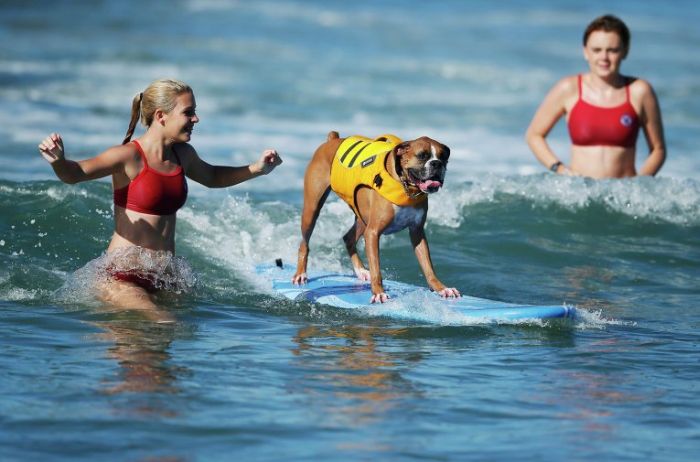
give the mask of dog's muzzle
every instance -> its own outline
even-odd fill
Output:
[[[445,168],[443,163],[438,160],[430,160],[420,169],[408,169],[409,177],[412,183],[425,193],[433,193],[438,191],[443,186],[445,173]]]

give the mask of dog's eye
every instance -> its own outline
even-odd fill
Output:
[[[424,152],[419,152],[416,157],[420,160],[423,161],[424,161],[430,158],[430,154],[428,152],[422,151]]]

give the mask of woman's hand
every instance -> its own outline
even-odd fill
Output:
[[[258,174],[265,175],[269,173],[273,170],[279,165],[283,162],[276,150],[272,149],[267,149],[269,150],[265,150],[259,160],[252,166],[252,170]]]
[[[53,133],[45,138],[38,146],[41,155],[51,164],[52,164],[58,161],[65,160],[65,156],[63,142],[61,137],[58,133]]]
[[[573,171],[563,164],[561,164],[557,169],[555,173],[560,175],[569,176],[580,176],[579,174]]]

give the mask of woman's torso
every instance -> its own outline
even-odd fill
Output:
[[[586,89],[581,75],[571,78],[576,79],[576,88],[566,106],[567,124],[572,141],[570,169],[580,175],[596,178],[618,178],[636,175],[635,162],[635,147],[640,124],[638,106],[630,95],[631,82],[614,92],[606,98],[599,98],[595,101],[588,101],[595,95]]]
[[[162,250],[174,252],[174,242],[176,218],[176,212],[185,202],[187,195],[187,186],[183,168],[177,153],[173,149],[174,159],[159,162],[153,158],[150,163],[138,141],[132,141],[138,152],[140,161],[128,166],[126,172],[113,175],[115,210],[115,231],[107,251],[135,245],[154,250]]]

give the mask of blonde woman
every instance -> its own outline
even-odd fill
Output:
[[[275,150],[265,150],[257,161],[247,166],[236,167],[211,165],[201,159],[195,149],[189,144],[195,124],[199,123],[194,93],[188,85],[180,81],[164,79],[155,81],[133,99],[131,119],[125,139],[121,145],[112,147],[94,157],[79,161],[68,160],[65,156],[63,141],[59,134],[53,133],[39,144],[39,152],[50,164],[60,181],[71,184],[112,175],[115,229],[104,259],[99,262],[106,275],[100,284],[102,299],[127,308],[149,309],[156,308],[153,294],[162,289],[177,289],[178,278],[188,267],[174,258],[176,213],[185,203],[187,196],[187,177],[205,186],[214,188],[231,186],[270,172],[283,162]],[[148,128],[141,137],[131,140],[138,119]]]
[[[526,140],[538,160],[552,172],[570,175],[580,175],[595,178],[619,178],[640,175],[655,175],[665,162],[666,152],[661,115],[658,102],[652,86],[644,80],[621,74],[620,68],[630,49],[630,33],[625,23],[615,16],[605,15],[594,20],[586,29],[583,36],[583,54],[589,66],[588,73],[563,78],[549,92],[535,114],[526,133]],[[549,146],[545,137],[562,116],[566,119],[572,144],[569,165],[565,165]],[[636,143],[640,127],[644,133],[650,153],[637,173],[635,164]]]

